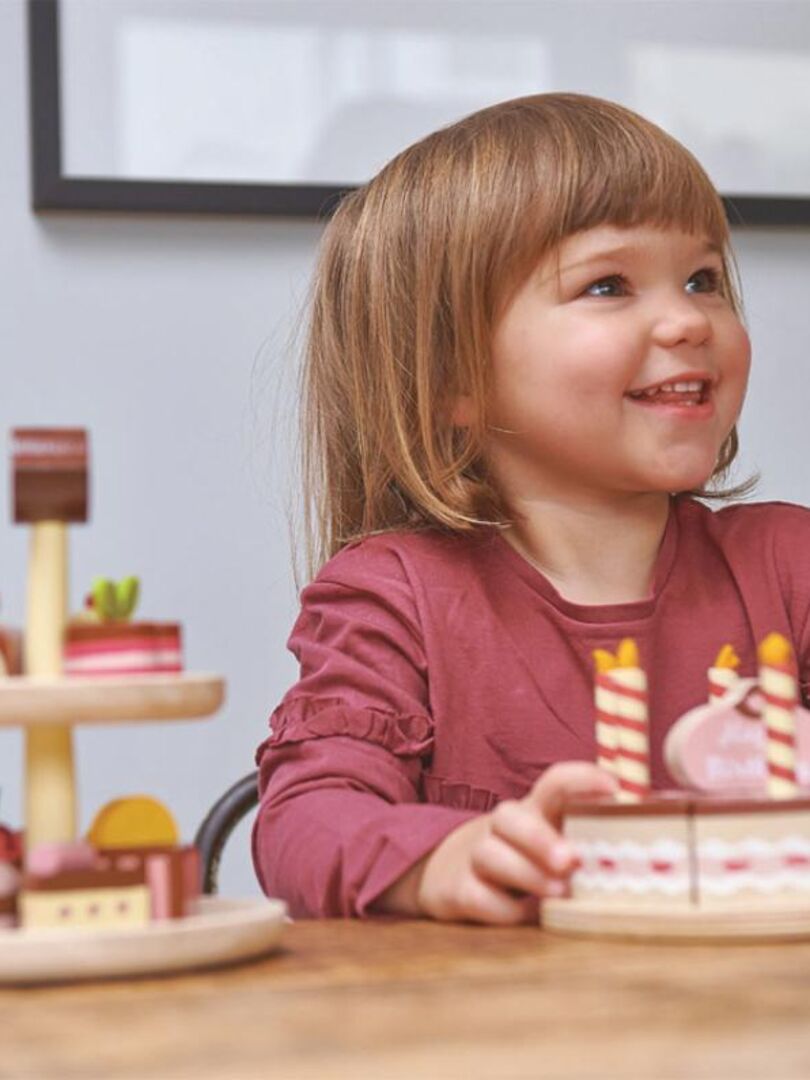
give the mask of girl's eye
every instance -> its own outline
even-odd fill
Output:
[[[584,294],[588,296],[601,297],[612,297],[621,295],[626,288],[627,284],[627,280],[624,275],[616,274],[599,280],[592,283],[584,290]]]
[[[713,267],[704,267],[693,274],[689,279],[686,286],[686,291],[690,293],[723,293],[722,273]],[[625,295],[629,284],[626,277],[621,274],[615,274],[591,283],[584,291],[584,295],[594,297],[613,298]]]
[[[722,292],[722,280],[720,272],[716,268],[706,267],[696,272],[689,280],[687,284],[687,291],[694,292]],[[697,288],[693,289],[689,289],[689,284],[696,281],[699,283]]]

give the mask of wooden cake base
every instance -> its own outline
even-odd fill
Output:
[[[185,918],[153,922],[139,928],[99,931],[53,929],[41,930],[0,929],[0,984],[28,984],[186,972],[199,968],[222,966],[262,956],[277,949],[286,921],[286,906],[279,900],[231,900],[215,897],[201,897],[194,914]]]
[[[706,909],[669,906],[663,903],[653,908],[648,904],[615,903],[607,904],[594,901],[554,899],[543,901],[541,919],[543,929],[570,934],[614,937],[626,940],[670,940],[721,941],[792,940],[810,938],[810,899],[791,906],[736,903],[732,906]]]

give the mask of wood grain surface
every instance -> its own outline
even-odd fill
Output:
[[[257,963],[189,976],[123,982],[0,991],[0,1078],[226,1078],[413,1078],[469,1077],[637,1078],[804,1078],[810,1076],[810,944],[775,945],[636,944],[568,938],[530,928],[494,929],[396,921],[360,922],[301,922],[288,927],[283,952]]]
[[[216,712],[224,700],[225,686],[222,676],[197,673],[184,673],[177,675],[161,675],[53,678],[20,676],[0,679],[0,725],[23,727],[58,724],[155,722],[165,720],[198,719]]]

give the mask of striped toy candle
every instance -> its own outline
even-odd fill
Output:
[[[765,726],[768,797],[775,799],[793,798],[798,792],[796,772],[795,711],[798,699],[797,673],[791,645],[785,637],[777,633],[770,633],[759,645],[759,686],[763,699],[762,716]]]
[[[595,728],[597,748],[597,765],[615,775],[617,771],[616,757],[618,745],[618,730],[617,723],[619,716],[617,709],[617,698],[611,675],[617,664],[616,658],[608,650],[596,649],[593,653],[595,668],[595,680],[594,689],[596,720]]]
[[[617,665],[609,674],[617,700],[617,713],[618,743],[616,760],[619,783],[619,802],[639,802],[650,793],[650,776],[647,677],[640,665],[638,649],[634,639],[625,639],[620,642],[616,655]]]
[[[722,699],[725,694],[739,679],[739,675],[737,671],[740,661],[732,645],[726,644],[720,650],[713,664],[708,670],[708,701],[712,703]]]

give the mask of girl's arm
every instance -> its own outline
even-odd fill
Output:
[[[259,750],[261,804],[253,836],[254,863],[265,892],[285,898],[294,915],[348,916],[366,914],[381,894],[461,824],[476,816],[476,812],[423,802],[423,770],[433,751],[435,733],[427,686],[429,666],[414,592],[398,553],[386,539],[380,538],[343,551],[302,594],[302,610],[288,644],[300,662],[300,678],[271,718],[272,734]]]
[[[261,757],[262,802],[253,833],[254,863],[265,893],[286,899],[292,915],[299,917],[332,917],[361,916],[371,912],[380,895],[449,834],[474,817],[474,812],[418,802],[418,781],[421,768],[418,758],[399,756],[378,745],[349,736],[332,736],[268,746]]]

